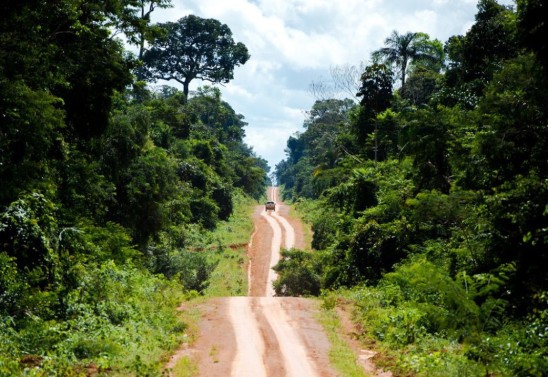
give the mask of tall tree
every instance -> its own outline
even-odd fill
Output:
[[[536,53],[538,58],[544,66],[547,71],[548,69],[548,44],[546,38],[548,33],[546,19],[546,3],[541,0],[517,0],[518,12],[519,30],[523,41],[525,45]]]
[[[125,0],[128,2],[123,9],[123,16],[120,21],[122,30],[126,35],[129,42],[138,46],[139,47],[138,58],[142,59],[145,49],[145,42],[151,38],[155,28],[150,26],[150,17],[152,12],[158,8],[167,8],[171,7],[171,0]]]
[[[373,52],[372,57],[374,61],[381,61],[389,65],[394,65],[401,80],[401,86],[404,87],[407,73],[409,67],[412,62],[425,61],[435,62],[439,60],[439,54],[429,39],[428,33],[408,32],[404,34],[400,34],[394,30],[391,35],[385,41],[385,47]]]
[[[459,91],[464,91],[475,97],[471,107],[475,106],[485,87],[491,80],[494,74],[500,70],[504,61],[514,58],[518,54],[519,50],[517,43],[517,29],[516,16],[512,10],[508,7],[498,4],[496,0],[480,0],[478,4],[478,12],[475,17],[476,21],[464,37],[460,36],[450,38],[445,47],[449,60],[449,66],[446,76],[446,82],[449,87],[455,88]]]
[[[370,134],[374,132],[374,158],[377,162],[378,154],[378,124],[376,117],[390,106],[393,95],[392,91],[393,75],[392,71],[385,65],[381,64],[374,64],[367,67],[361,77],[361,86],[356,96],[362,97],[360,103],[361,107],[359,116],[354,125],[357,139],[360,144],[364,143]]]
[[[250,56],[246,47],[243,43],[233,41],[231,29],[225,24],[221,24],[218,20],[201,18],[193,15],[189,15],[180,19],[176,22],[169,22],[158,25],[163,31],[163,35],[154,41],[150,50],[146,51],[143,57],[144,62],[148,70],[148,76],[153,80],[174,80],[182,84],[184,94],[188,98],[190,82],[195,79],[217,83],[228,83],[233,77],[235,67],[246,63]]]

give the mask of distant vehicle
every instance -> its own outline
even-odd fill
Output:
[[[270,210],[275,211],[275,209],[276,203],[273,201],[267,201],[265,205],[265,210],[268,211]]]

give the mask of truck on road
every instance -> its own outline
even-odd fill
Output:
[[[275,209],[276,203],[273,201],[267,201],[265,205],[265,210],[267,211],[272,210],[270,211],[275,211]]]

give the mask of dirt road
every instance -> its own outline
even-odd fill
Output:
[[[277,278],[271,267],[279,261],[281,248],[304,247],[300,223],[296,220],[288,217],[288,207],[278,200],[277,188],[270,188],[268,192],[269,199],[277,201],[276,212],[266,212],[263,206],[257,206],[254,213],[255,231],[249,246],[249,290],[248,297],[230,297],[211,300],[203,305],[202,310],[204,314],[200,324],[200,337],[188,353],[199,363],[199,375],[205,377],[219,376],[250,377],[282,376],[295,377],[325,377],[338,375],[329,364],[328,355],[330,344],[320,325],[315,321],[314,316],[318,309],[314,301],[301,298],[290,298],[274,297],[272,282]]]

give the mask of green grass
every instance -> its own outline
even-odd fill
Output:
[[[217,263],[217,266],[210,276],[208,288],[204,291],[202,296],[198,296],[189,301],[182,313],[183,320],[188,326],[189,341],[191,345],[198,335],[198,325],[201,315],[198,304],[209,298],[233,296],[247,296],[248,285],[247,276],[247,245],[254,230],[254,226],[251,214],[257,204],[253,199],[237,195],[234,201],[234,212],[228,221],[220,222],[215,231],[207,235],[208,240],[203,247],[208,256],[208,261]],[[176,364],[172,372],[175,377],[193,377],[198,376],[199,370],[196,362],[188,357],[183,357]],[[209,357],[216,357],[216,353],[212,349]]]
[[[210,254],[210,260],[218,262],[217,266],[210,276],[209,285],[205,290],[204,295],[208,297],[246,296],[248,291],[247,273],[244,266],[247,258],[246,253],[246,247],[233,250],[227,249],[221,252],[217,252]]]
[[[198,324],[202,315],[199,304],[205,300],[205,296],[195,296],[182,305],[179,315],[181,319],[187,326],[185,343],[191,344],[197,340],[200,330]],[[174,377],[194,377],[198,376],[199,370],[197,363],[191,357],[183,356],[176,363],[171,372]]]
[[[185,356],[180,359],[176,364],[172,371],[173,375],[176,377],[193,377],[198,376],[199,371],[197,366],[195,362],[190,359],[190,358]]]
[[[212,232],[210,236],[211,242],[207,246],[209,261],[218,263],[216,268],[210,276],[208,288],[204,292],[204,297],[246,296],[248,291],[247,270],[247,245],[253,232],[254,227],[251,215],[254,208],[257,204],[253,199],[244,197],[238,195],[235,199],[235,205],[233,214],[228,221],[221,222],[215,231]]]
[[[323,308],[317,318],[323,327],[332,345],[329,355],[331,363],[336,370],[344,377],[368,377],[368,376],[357,362],[355,353],[353,351],[348,345],[345,339],[340,335],[343,331],[339,318],[335,310]]]

